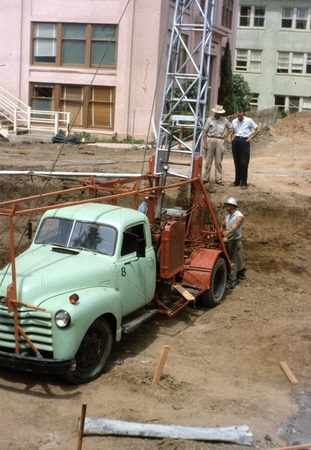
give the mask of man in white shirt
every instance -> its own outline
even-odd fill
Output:
[[[258,126],[252,119],[245,117],[243,108],[239,108],[237,112],[237,118],[232,121],[232,127],[233,131],[232,136],[232,150],[235,168],[235,180],[232,186],[241,186],[241,189],[247,189],[248,168],[250,157],[250,141],[260,132],[260,128]]]

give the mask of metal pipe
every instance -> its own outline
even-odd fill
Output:
[[[136,178],[142,175],[139,173],[133,174],[125,173],[101,173],[103,172],[98,173],[94,172],[95,173],[89,172],[59,172],[39,171],[35,171],[31,170],[27,171],[8,171],[2,170],[4,171],[0,171],[0,175],[17,175],[40,176],[44,176],[49,177],[58,176],[56,177],[65,176],[83,177],[87,177],[94,176],[92,177],[111,178]]]
[[[187,439],[213,442],[214,441],[236,443],[236,444],[253,446],[253,436],[251,431],[248,426],[244,425],[240,426],[234,426],[219,428],[201,428],[185,426],[171,425],[136,423],[100,418],[95,418],[87,417],[85,420],[84,435],[105,435],[130,436],[147,437],[164,438],[169,437],[175,439]]]

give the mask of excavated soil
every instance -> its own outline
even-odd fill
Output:
[[[229,196],[235,197],[244,216],[243,244],[247,267],[246,276],[234,290],[227,291],[223,303],[209,311],[198,306],[186,308],[173,318],[158,316],[115,344],[105,373],[97,381],[81,386],[70,386],[58,376],[48,376],[0,369],[0,450],[22,449],[41,450],[58,448],[64,450],[76,448],[78,440],[78,425],[82,404],[87,404],[87,416],[146,423],[200,427],[224,427],[236,425],[248,425],[253,434],[255,448],[264,449],[311,442],[311,389],[310,378],[311,364],[310,205],[311,170],[310,151],[311,113],[296,113],[263,130],[252,144],[248,190],[230,187],[234,174],[232,156],[228,145],[223,164],[224,186],[217,186],[212,182],[206,187],[219,222],[224,212],[223,202]],[[153,150],[116,148],[96,145],[65,145],[28,142],[12,143],[0,141],[0,170],[40,170],[110,172],[124,173],[146,171],[147,161]],[[86,436],[83,440],[83,449],[195,450],[238,449],[239,445],[195,441],[104,436]],[[63,190],[76,184],[68,180],[50,180],[38,176],[5,175],[0,175],[1,201],[56,189]],[[153,375],[163,344],[170,347],[162,378],[158,383],[152,384]],[[1,265],[8,260],[8,226],[5,218],[0,219]],[[26,247],[25,219],[21,217],[16,224],[15,241],[20,251]],[[279,365],[285,360],[299,383],[291,384]]]

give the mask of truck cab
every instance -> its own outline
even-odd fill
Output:
[[[113,341],[121,338],[123,322],[144,309],[154,296],[156,284],[156,264],[148,219],[143,213],[132,209],[104,204],[90,203],[85,205],[70,206],[48,211],[43,215],[29,249],[16,258],[16,297],[21,305],[18,310],[19,325],[21,330],[17,343],[14,331],[14,313],[9,311],[4,305],[0,306],[0,318],[4,325],[0,329],[0,365],[26,370],[61,373],[72,383],[81,383],[93,380],[102,372],[108,358]],[[4,304],[8,295],[6,291],[12,277],[12,268],[10,264],[0,272],[1,281],[0,296]],[[13,351],[18,344],[18,353]],[[28,337],[29,343],[22,333]]]

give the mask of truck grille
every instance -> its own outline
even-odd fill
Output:
[[[52,327],[50,314],[46,312],[27,308],[28,307],[20,307],[18,310],[18,321],[19,325],[37,349],[43,351],[53,352]],[[14,324],[14,313],[8,313],[6,306],[0,303],[0,348],[3,349],[15,349]],[[25,351],[29,350],[29,346],[21,335],[19,337],[19,345],[20,351]],[[0,302],[4,298],[0,297]]]

